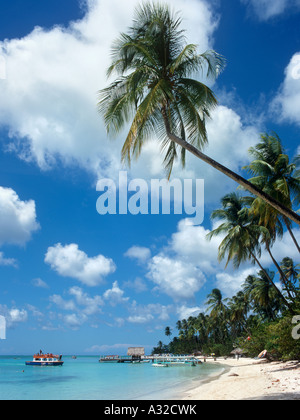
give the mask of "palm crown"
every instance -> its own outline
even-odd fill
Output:
[[[108,75],[115,73],[120,77],[106,89],[102,90],[100,96],[99,109],[103,113],[108,131],[117,132],[124,126],[126,122],[133,119],[131,126],[122,151],[122,159],[130,163],[132,156],[138,157],[144,144],[154,133],[159,134],[162,146],[165,151],[165,165],[170,176],[174,162],[178,155],[178,146],[167,137],[166,128],[177,136],[201,149],[207,141],[205,122],[210,115],[211,110],[217,105],[217,100],[211,89],[201,82],[190,78],[196,72],[202,71],[203,75],[211,79],[216,78],[224,66],[225,62],[224,58],[212,50],[202,54],[198,54],[196,44],[186,44],[184,32],[180,30],[181,20],[176,14],[172,14],[167,6],[155,5],[148,3],[137,9],[134,22],[128,34],[122,34],[113,46],[112,55],[113,62],[108,71]],[[185,165],[185,148],[180,148],[181,162]]]

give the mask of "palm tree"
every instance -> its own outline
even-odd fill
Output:
[[[250,307],[250,303],[246,295],[243,291],[239,291],[237,294],[230,299],[228,301],[229,318],[236,332],[236,336],[241,335],[242,330],[246,330],[247,320],[247,315],[249,311]]]
[[[259,260],[261,253],[261,249],[260,242],[262,237],[268,237],[269,233],[267,229],[262,226],[253,224],[253,219],[249,218],[249,213],[248,209],[244,207],[247,202],[247,198],[240,197],[236,192],[225,196],[222,200],[222,209],[216,210],[212,213],[211,218],[223,221],[218,227],[207,235],[208,240],[215,236],[226,235],[219,247],[219,261],[222,261],[227,254],[227,261],[226,268],[231,260],[235,268],[239,268],[242,262],[251,261],[257,264],[264,273],[272,286],[276,289],[278,294],[287,307],[293,312],[290,304],[285,298],[281,292],[274,283],[273,279],[269,276],[268,271],[264,269]]]
[[[170,327],[166,327],[165,330],[165,335],[168,337],[170,337],[172,334],[171,328]]]
[[[227,305],[226,307],[224,300],[223,302],[223,297],[221,291],[218,289],[213,289],[213,290],[207,297],[208,301],[207,299],[206,305],[210,305],[208,307],[208,311],[210,311],[210,316],[215,319],[223,319],[226,317],[227,311]]]
[[[281,304],[278,295],[277,291],[272,284],[270,284],[269,278],[274,279],[275,273],[268,270],[260,271],[254,285],[251,295],[256,309],[264,318],[268,319],[275,320],[277,315],[281,308]],[[268,275],[266,277],[266,271],[267,271]]]
[[[250,181],[259,188],[262,189],[278,201],[282,202],[287,207],[292,209],[293,203],[299,204],[300,196],[300,178],[297,176],[295,163],[290,163],[288,155],[284,151],[281,140],[275,132],[273,135],[261,134],[261,142],[249,150],[254,159],[251,164],[245,167],[254,176]],[[252,199],[251,212],[259,218],[259,223],[274,231],[279,230],[282,234],[282,221],[284,222],[299,252],[300,252],[300,247],[293,233],[290,220],[260,198],[258,197]]]
[[[299,287],[298,290],[296,286],[296,281],[300,279],[300,264],[296,265],[294,263],[293,259],[287,257],[282,260],[282,261],[280,266],[282,271],[287,279],[288,279],[288,285],[286,286],[290,292],[294,293],[294,295],[297,295],[297,290],[299,291]]]
[[[118,133],[129,121],[131,125],[122,150],[122,160],[130,163],[133,157],[138,158],[144,145],[153,134],[158,136],[165,154],[164,163],[170,179],[174,162],[180,154],[183,167],[185,163],[186,150],[238,183],[252,193],[266,201],[284,215],[300,225],[300,216],[239,175],[207,156],[202,151],[207,142],[206,121],[217,104],[217,100],[211,89],[204,84],[191,78],[195,73],[200,71],[212,80],[217,78],[225,66],[225,58],[213,51],[208,51],[202,54],[197,54],[197,46],[193,44],[186,44],[184,33],[180,28],[182,20],[178,15],[171,12],[168,6],[152,3],[146,3],[136,9],[134,22],[128,34],[123,33],[113,46],[112,53],[112,64],[108,70],[108,75],[117,74],[116,80],[100,92],[99,109],[104,118],[108,133]]]

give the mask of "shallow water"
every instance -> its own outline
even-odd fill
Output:
[[[0,359],[0,400],[152,400],[177,399],[184,391],[200,385],[201,381],[208,379],[210,375],[216,374],[221,371],[223,367],[207,364],[199,365],[195,367],[189,365],[165,368],[154,368],[151,363],[141,364],[114,364],[98,363],[98,357],[78,357],[75,361],[70,357],[64,357],[65,363],[63,367],[37,367],[25,366],[25,360],[31,360],[31,357],[2,357]]]

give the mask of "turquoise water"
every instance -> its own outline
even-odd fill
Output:
[[[205,364],[194,367],[188,365],[168,368],[156,368],[149,364],[112,364],[98,363],[98,357],[78,357],[75,361],[70,357],[64,357],[65,363],[63,367],[35,367],[25,366],[25,361],[32,359],[28,357],[2,357],[0,359],[0,400],[152,400],[180,399],[184,391],[200,385],[201,381],[206,379],[211,375],[221,372],[222,367],[213,365]]]

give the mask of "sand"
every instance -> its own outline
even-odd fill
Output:
[[[291,362],[285,363],[277,362],[269,363],[265,361],[260,361],[243,358],[239,360],[231,359],[224,360],[219,358],[217,361],[208,360],[209,363],[218,363],[226,367],[224,373],[208,381],[201,384],[198,388],[188,391],[183,399],[186,400],[282,400],[300,400],[300,362]]]

